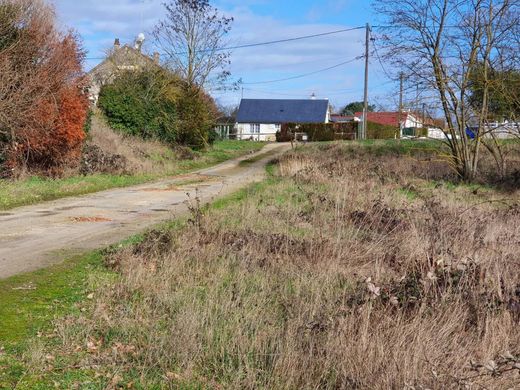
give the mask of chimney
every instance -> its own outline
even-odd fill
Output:
[[[139,33],[137,37],[136,36],[135,44],[134,48],[139,51],[141,51],[143,44],[145,40],[145,36],[144,33]]]
[[[120,47],[120,42],[119,38],[116,38],[114,42],[114,49],[119,49]]]
[[[159,65],[160,61],[160,53],[158,52],[154,52],[153,55],[153,59],[155,63]]]

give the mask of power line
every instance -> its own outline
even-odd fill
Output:
[[[258,43],[247,44],[235,46],[228,47],[217,49],[219,51],[239,49],[246,48],[261,46],[275,44],[289,42],[306,39],[325,36],[341,33],[362,29],[365,27],[355,27],[351,28],[332,31],[321,33],[309,35],[290,38],[277,40]]]
[[[318,93],[321,89],[320,95],[327,96],[335,96],[344,95],[348,93],[359,92],[363,92],[363,86],[358,87],[338,89],[318,88],[318,90],[312,88],[308,88],[304,90],[293,90],[292,89],[293,93],[288,93],[283,90],[279,89],[275,90],[270,89],[244,88],[243,87],[244,91],[258,92],[258,93],[277,96],[296,97],[308,95],[309,93],[313,91]],[[393,79],[385,82],[380,83],[372,87],[371,90],[376,90],[380,87],[385,86],[394,82]],[[210,92],[220,94],[235,93],[239,91],[226,91],[216,90]]]
[[[272,91],[263,90],[247,88],[244,88],[245,91],[258,92],[264,94],[274,95],[278,96],[295,97],[304,95],[304,93],[297,93],[291,94],[278,92]]]
[[[223,51],[247,48],[276,44],[289,42],[325,36],[358,30],[364,29],[366,26],[359,26],[350,28],[331,31],[327,32],[296,37],[276,40],[263,42],[240,45],[219,48],[210,51]],[[372,28],[401,28],[407,26],[401,25],[396,24],[394,25],[380,25],[372,26]],[[102,60],[107,57],[87,57],[86,60]],[[444,28],[461,28],[461,26],[444,26]],[[202,50],[196,52],[201,53],[207,52],[210,50]],[[187,54],[183,52],[184,53],[170,53],[177,55]],[[159,53],[162,55],[170,55],[167,53]]]
[[[244,90],[264,93],[265,94],[270,94],[284,96],[297,96],[304,95],[313,90],[313,88],[309,88],[297,90],[291,90],[295,92],[292,94],[284,93],[285,89],[275,89],[277,90],[269,89],[263,89],[243,88]],[[320,90],[325,91],[321,95],[339,95],[347,93],[360,92],[364,91],[362,85],[357,87],[334,89],[323,88]],[[383,82],[381,82],[371,88],[372,90],[376,90],[381,87],[394,83],[394,80],[390,80]],[[224,91],[220,89],[215,89],[217,90],[211,92],[227,93],[238,92],[232,90],[228,91]],[[231,87],[230,85],[227,87]]]
[[[340,67],[358,60],[364,57],[365,56],[361,55],[349,60],[332,66],[315,71],[304,74],[289,77],[280,79],[263,81],[258,82],[246,83],[241,83],[244,85],[250,85],[267,84],[286,81],[302,78],[319,73],[323,72]]]
[[[372,33],[370,33],[370,35],[374,44],[373,45],[376,56],[380,65],[382,69],[384,74],[390,79],[392,79],[392,76],[390,76],[385,67],[379,54],[376,43],[376,38],[373,37]]]
[[[401,24],[394,24],[392,25],[377,25],[371,27],[373,28],[410,28],[409,26]],[[455,28],[459,29],[464,27],[465,26],[457,25],[446,25],[442,27],[445,28]],[[439,26],[424,26],[427,28],[434,28]]]
[[[365,27],[356,27],[331,31],[320,33],[302,36],[295,37],[276,40],[263,42],[254,43],[232,46],[217,48],[210,51],[224,51],[240,49],[249,48],[268,45],[290,42],[307,39],[325,36],[331,35],[363,29]],[[162,55],[168,55],[173,54],[178,55],[187,54],[185,53],[159,53]],[[105,58],[96,58],[93,57],[85,59],[89,60],[99,60]],[[211,50],[201,50],[197,53],[203,53]]]

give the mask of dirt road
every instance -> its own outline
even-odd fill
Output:
[[[247,156],[187,175],[180,176],[154,183],[100,192],[80,197],[69,198],[15,209],[8,212],[0,213],[0,279],[45,267],[59,262],[72,255],[113,244],[164,220],[186,213],[188,194],[193,200],[197,195],[204,203],[230,193],[248,184],[262,179],[265,174],[264,166],[271,158],[291,148],[285,144],[269,144],[257,154]]]

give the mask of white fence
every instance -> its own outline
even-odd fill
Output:
[[[241,140],[262,141],[275,141],[276,139],[276,134],[270,133],[258,133],[255,132],[251,133],[241,133],[233,134],[231,132],[228,136],[228,139],[233,140]]]

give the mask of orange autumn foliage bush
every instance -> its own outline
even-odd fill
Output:
[[[0,3],[0,36],[4,37],[0,42],[0,125],[0,172],[5,176],[15,176],[24,171],[54,176],[62,173],[64,168],[76,166],[79,162],[83,141],[85,137],[84,127],[89,103],[84,93],[85,81],[82,66],[84,55],[76,35],[71,32],[64,34],[56,29],[53,9],[41,0],[8,0]]]

